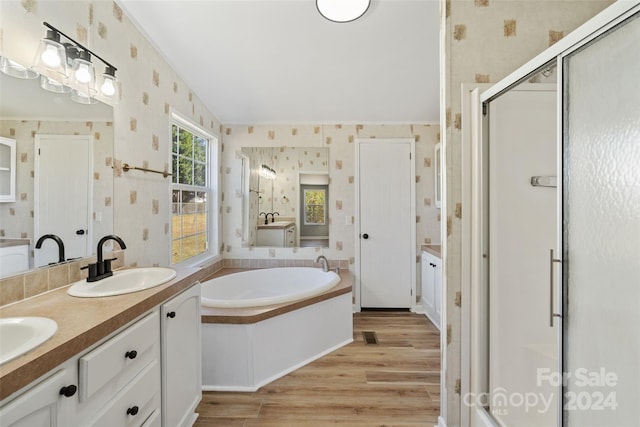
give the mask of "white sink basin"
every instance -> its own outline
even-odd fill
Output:
[[[67,292],[69,295],[77,297],[102,297],[119,295],[136,292],[155,287],[165,283],[176,277],[176,271],[170,268],[156,267],[149,267],[147,268],[137,268],[118,271],[114,271],[112,276],[95,282],[79,281],[71,285]]]
[[[40,345],[54,335],[58,327],[56,322],[51,319],[40,317],[16,317],[0,319],[0,365],[24,354]]]

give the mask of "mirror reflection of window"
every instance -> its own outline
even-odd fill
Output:
[[[304,213],[305,211],[304,222],[305,225],[326,225],[326,189],[304,189]]]

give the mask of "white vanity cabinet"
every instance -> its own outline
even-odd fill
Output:
[[[257,233],[257,246],[284,247],[292,247],[296,246],[296,235],[295,222],[285,226],[279,226],[276,222],[275,225],[270,225],[258,228]]]
[[[75,424],[85,426],[141,426],[152,413],[161,409],[160,380],[160,322],[158,310],[154,310],[89,352],[78,358],[78,403],[75,413]]]
[[[163,426],[173,427],[192,426],[198,415],[195,411],[202,397],[201,352],[201,325],[200,284],[198,283],[161,306],[162,354],[162,409]]]
[[[61,427],[68,426],[71,414],[72,396],[66,397],[64,391],[70,394],[71,389],[64,388],[76,384],[73,372],[73,363],[70,370],[69,366],[59,367],[24,393],[0,409],[0,424],[4,427]]]
[[[425,251],[423,251],[421,264],[422,282],[422,302],[426,315],[438,329],[440,329],[441,307],[441,259]]]
[[[197,417],[195,410],[201,398],[200,284],[195,284],[116,331],[106,338],[69,359],[0,404],[0,426],[5,427],[162,427],[192,426]]]

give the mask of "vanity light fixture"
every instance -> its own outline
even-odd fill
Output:
[[[316,0],[316,6],[319,13],[328,20],[334,22],[342,23],[354,21],[364,15],[370,6],[370,0]]]
[[[38,73],[28,68],[21,65],[16,62],[4,57],[0,57],[0,71],[5,74],[14,77],[24,79],[33,79],[38,77]]]
[[[45,90],[55,93],[69,93],[72,91],[71,87],[67,86],[62,83],[52,79],[44,75],[40,75],[40,87]]]
[[[45,23],[48,29],[45,38],[41,39],[36,55],[34,59],[33,69],[37,72],[48,77],[58,80],[67,78],[67,72],[66,65],[67,63],[65,47],[60,42],[61,33],[54,28]]]
[[[59,93],[70,92],[73,88],[72,99],[83,104],[93,104],[95,100],[90,100],[94,96],[116,104],[118,92],[118,82],[115,76],[116,68],[95,53],[78,42],[46,22],[42,22],[47,29],[47,35],[41,42],[34,61],[33,69],[44,76],[41,80],[41,88]],[[97,82],[94,66],[92,62],[92,57],[97,58],[105,65],[106,69]],[[62,36],[69,41],[63,44],[60,41]],[[61,86],[68,86],[71,88],[62,90]]]
[[[268,166],[262,163],[260,171],[260,175],[265,178],[268,179],[272,180],[276,178],[276,171]]]

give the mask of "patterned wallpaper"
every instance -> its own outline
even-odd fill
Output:
[[[447,187],[447,242],[446,265],[447,293],[445,302],[447,307],[446,331],[448,344],[446,350],[447,413],[445,419],[448,427],[460,426],[461,401],[460,397],[461,359],[460,341],[461,305],[468,296],[460,295],[461,283],[461,220],[466,211],[461,203],[461,83],[495,83],[535,56],[612,3],[608,0],[573,1],[569,0],[542,1],[536,0],[511,1],[503,0],[440,0],[442,24],[444,31],[444,80],[441,84],[446,113],[441,119],[443,128],[443,140],[446,147]]]
[[[112,207],[113,191],[112,178],[113,122],[26,121],[4,120],[0,122],[0,136],[16,139],[16,203],[0,203],[0,237],[13,238],[29,238],[33,244],[39,236],[34,236],[34,164],[35,158],[34,147],[36,134],[53,135],[90,135],[94,138],[93,151],[93,186],[94,190],[93,197],[94,215],[93,213],[94,246],[101,237],[113,230],[113,211]],[[30,265],[33,265],[33,246],[30,253]],[[96,218],[96,212],[100,212],[101,218]]]
[[[332,259],[345,259],[354,264],[356,238],[354,225],[346,224],[354,214],[354,202],[355,144],[356,138],[400,138],[413,137],[416,141],[417,244],[440,243],[440,210],[434,206],[434,191],[433,150],[440,138],[439,125],[331,125],[274,125],[252,126],[241,125],[225,126],[223,130],[223,182],[224,194],[223,213],[225,258],[250,259],[259,258],[311,259],[321,253]],[[330,232],[330,248],[251,248],[242,246],[242,223],[241,172],[242,164],[240,155],[243,147],[270,147],[274,146],[288,147],[277,151],[278,161],[277,173],[283,173],[295,160],[292,155],[286,160],[289,147],[305,147],[297,161],[306,169],[320,167],[325,161],[314,147],[328,147],[328,162],[330,179],[329,202]],[[279,189],[274,192],[276,200],[282,196]],[[287,212],[287,207],[293,203],[293,199],[282,209]],[[275,200],[274,208],[279,208],[279,201]],[[290,192],[284,191],[288,198]]]
[[[121,168],[122,163],[168,171],[170,158],[170,128],[171,112],[175,111],[215,135],[219,134],[220,123],[176,74],[146,38],[141,34],[116,3],[111,1],[54,1],[32,0],[10,1],[3,0],[0,22],[0,54],[30,66],[40,39],[46,34],[42,22],[46,21],[90,48],[118,68],[116,75],[121,84],[120,103],[114,106],[113,148],[114,182],[113,196],[114,216],[114,232],[123,238],[127,245],[125,252],[129,265],[167,265],[170,261],[170,217],[169,178],[137,171],[123,172]]]

